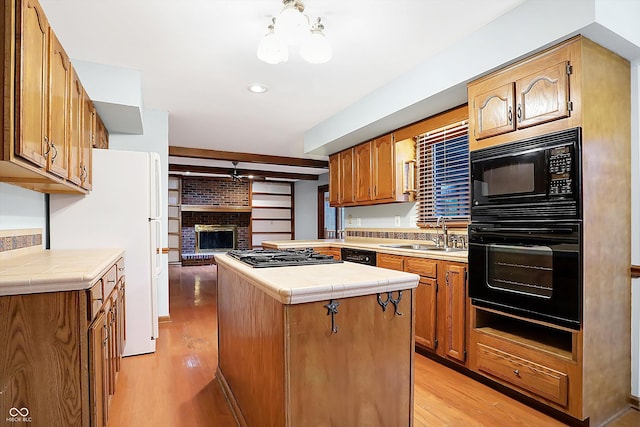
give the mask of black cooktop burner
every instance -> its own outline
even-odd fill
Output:
[[[228,255],[237,259],[246,264],[256,268],[287,266],[310,265],[340,263],[343,261],[334,259],[332,256],[318,253],[309,248],[301,250],[288,249],[286,250],[260,249],[252,250],[232,250],[227,252]]]

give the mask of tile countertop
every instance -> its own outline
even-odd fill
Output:
[[[257,287],[283,304],[295,304],[368,295],[384,292],[412,289],[417,287],[419,276],[414,274],[385,269],[347,262],[341,263],[263,268],[253,268],[225,254],[216,254],[215,258],[218,265],[228,267]]]
[[[124,250],[119,248],[109,249],[55,250],[38,250],[0,258],[0,296],[27,294],[88,289],[97,280],[124,254]]]
[[[355,238],[346,240],[336,239],[298,240],[266,241],[261,242],[265,248],[280,249],[298,249],[318,247],[341,247],[369,250],[377,252],[396,255],[418,257],[466,263],[468,262],[468,253],[466,250],[445,253],[436,251],[407,249],[386,247],[385,245],[407,244],[418,243],[417,241],[387,240],[389,241],[375,241],[371,239],[359,239]],[[428,242],[420,241],[421,245],[428,245]]]

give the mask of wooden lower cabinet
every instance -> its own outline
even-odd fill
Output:
[[[111,352],[120,339],[118,314],[112,309],[111,303],[119,301],[119,289],[124,286],[124,274],[120,286],[112,289],[111,297],[104,299],[104,284],[107,280],[108,272],[88,289],[20,295],[0,296],[0,313],[6,321],[0,321],[0,378],[3,387],[0,394],[0,413],[4,419],[12,408],[28,408],[27,420],[13,421],[27,423],[31,426],[102,427],[107,424],[110,391],[115,387],[115,378],[118,368]]]
[[[107,347],[108,343],[108,338],[107,317],[104,311],[101,311],[89,328],[89,347],[90,359],[89,364],[90,368],[89,372],[90,384],[90,412],[91,426],[101,426],[106,425],[107,421],[108,395],[108,387],[109,381],[108,376],[108,372],[105,362],[108,357]]]
[[[413,422],[413,334],[412,330],[414,295],[411,290],[404,290],[397,309],[403,315],[396,315],[390,304],[384,312],[378,302],[376,294],[339,299],[335,319],[336,333],[332,333],[331,316],[327,315],[327,301],[285,305],[265,293],[233,269],[220,262],[218,266],[218,314],[219,364],[216,376],[226,394],[240,425],[255,426],[411,426]]]
[[[334,259],[339,260],[341,259],[341,249],[336,247],[317,247],[313,250],[321,254],[333,256]]]
[[[581,379],[581,355],[577,349],[581,340],[581,332],[554,327],[543,323],[533,323],[527,320],[488,309],[470,307],[471,326],[469,336],[469,368],[474,371],[490,379],[515,390],[548,406],[581,420],[583,386]]]

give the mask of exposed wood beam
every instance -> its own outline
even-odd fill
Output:
[[[237,171],[243,175],[252,175],[257,178],[276,178],[296,180],[318,180],[318,175],[312,174],[308,174],[292,173],[272,171],[252,170],[247,170],[245,171],[239,170]],[[212,174],[230,175],[231,168],[224,168],[203,166],[171,164],[169,166],[169,172],[186,172]]]
[[[265,155],[257,154],[233,152],[173,146],[169,146],[169,156],[196,158],[216,160],[223,160],[253,163],[261,163],[291,166],[295,166],[317,168],[328,168],[328,161],[280,156]]]

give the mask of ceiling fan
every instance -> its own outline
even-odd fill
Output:
[[[242,176],[241,176],[239,171],[237,170],[237,166],[238,162],[236,161],[232,161],[233,166],[233,170],[230,173],[230,174],[232,181],[236,182],[242,180]]]

